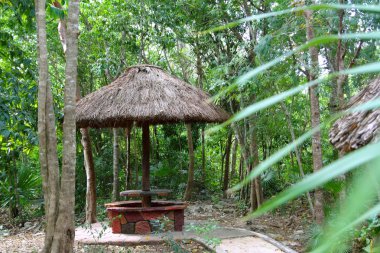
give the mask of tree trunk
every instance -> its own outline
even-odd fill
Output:
[[[229,182],[229,177],[230,159],[231,145],[232,139],[232,135],[231,131],[228,135],[226,146],[225,157],[224,173],[223,184],[223,197],[226,198],[227,198],[227,193]]]
[[[203,89],[204,72],[203,71],[202,57],[199,43],[199,39],[200,38],[196,37],[195,49],[196,59],[196,64],[197,82],[197,86],[201,89]],[[201,159],[202,163],[201,167],[202,179],[202,183],[205,184],[206,180],[206,170],[205,166],[206,166],[205,145],[205,128],[203,125],[201,128]]]
[[[19,208],[20,206],[18,186],[18,171],[16,161],[15,151],[8,153],[7,165],[8,164],[9,166],[7,172],[7,177],[9,178],[10,184],[13,190],[12,196],[12,200],[9,203],[9,215],[11,219],[13,219],[19,216],[20,210]]]
[[[191,124],[186,124],[187,133],[188,141],[189,161],[187,186],[184,195],[184,200],[188,201],[189,200],[191,199],[193,189],[194,179],[194,151],[193,146],[192,133]]]
[[[285,104],[282,100],[281,102],[281,106],[285,113],[285,116],[288,126],[291,136],[293,142],[295,142],[296,138],[293,126],[291,121],[291,117],[290,113]],[[304,170],[303,169],[303,165],[301,159],[301,155],[299,151],[298,147],[295,147],[295,152],[298,165],[301,177],[304,178],[305,176]],[[306,194],[309,205],[310,210],[313,217],[315,217],[315,212],[311,197],[309,192],[306,193]],[[292,152],[291,153],[292,157],[293,157]],[[292,159],[292,164],[293,162],[293,158]]]
[[[240,145],[243,157],[243,164],[244,166],[242,170],[243,172],[243,178],[241,178],[241,181],[250,173],[252,169],[252,165],[250,161],[249,162],[250,156],[249,151],[247,147],[246,146],[242,133],[240,133],[236,125],[232,123],[232,128],[235,130],[236,136]],[[254,182],[250,182],[250,183],[244,186],[241,191],[241,195],[243,199],[249,199],[250,207],[251,210],[256,210],[257,208],[257,203],[255,191],[255,184]]]
[[[337,77],[336,84],[336,93],[337,102],[336,107],[337,105],[338,110],[341,110],[343,105],[344,105],[344,85],[346,77],[346,75],[340,75]],[[337,71],[343,71],[345,67],[344,66],[344,50],[343,46],[342,41],[343,40],[339,39],[336,54],[336,67]],[[338,34],[342,34],[344,32],[343,29],[343,20],[345,12],[344,10],[338,10],[339,21],[338,30]],[[340,0],[339,2],[340,4],[344,4],[344,0]]]
[[[251,121],[250,127],[251,133],[251,143],[250,148],[251,156],[253,160],[252,169],[259,165],[259,157],[257,141],[257,130],[255,122],[256,118],[255,116]],[[259,175],[251,184],[251,194],[250,198],[252,204],[256,199],[256,205],[251,205],[251,211],[253,211],[256,209],[252,209],[256,206],[256,208],[260,207],[262,203],[263,199],[263,196],[261,184],[261,179]]]
[[[244,156],[240,155],[239,168],[239,172],[238,177],[239,175],[239,181],[242,181],[243,177],[243,157]]]
[[[153,127],[154,138],[155,140],[155,150],[156,162],[158,163],[160,159],[159,152],[159,142],[157,130],[157,126],[155,124]]]
[[[130,149],[131,145],[130,140],[131,134],[131,130],[132,126],[125,128],[125,133],[126,151],[126,155],[125,174],[126,175],[125,182],[125,190],[132,189],[132,177],[131,158],[131,154]]]
[[[39,79],[38,88],[38,126],[39,148],[39,158],[41,169],[42,184],[44,196],[46,224],[44,248],[43,248],[42,252],[50,252],[54,236],[55,225],[58,213],[59,176],[59,172],[57,152],[57,144],[55,128],[55,121],[52,97],[49,81],[48,72],[48,63],[47,59],[48,55],[47,49],[46,30],[46,17],[45,6],[46,2],[43,0],[35,0],[35,7],[37,26]]]
[[[79,0],[72,0],[69,4],[67,26],[67,34],[66,41],[67,49],[66,54],[65,83],[64,106],[63,139],[63,146],[62,169],[59,199],[59,211],[54,234],[54,238],[51,252],[72,252],[75,234],[74,218],[75,198],[75,181],[76,149],[76,129],[75,112],[76,104],[77,72],[78,42],[79,26],[78,27],[79,17]]]
[[[145,122],[142,126],[142,190],[145,191],[150,191],[150,151],[149,153],[150,147],[150,131],[149,124]],[[142,199],[142,207],[150,207],[151,205],[151,196],[143,196]]]
[[[81,143],[83,147],[84,163],[86,174],[86,223],[97,223],[96,212],[96,194],[95,173],[94,166],[93,155],[91,147],[91,141],[89,133],[88,128],[81,128],[80,131],[82,136]]]
[[[226,153],[224,152],[223,151],[223,143],[220,139],[219,143],[220,145],[220,155],[221,159],[220,163],[221,161],[220,169],[221,167],[220,172],[221,172],[220,175],[219,184],[222,186],[224,174],[224,161]]]
[[[134,133],[134,147],[135,153],[134,151],[135,161],[135,188],[137,189],[139,184],[138,180],[139,168],[137,145],[137,128],[135,128]]]
[[[112,201],[118,201],[119,199],[119,146],[117,128],[113,128],[113,186],[112,197]]]
[[[89,134],[88,129],[79,129],[82,136],[81,143],[83,147],[84,163],[86,174],[86,223],[93,223],[97,222],[96,217],[96,196],[95,173],[92,150],[91,147],[91,139]],[[58,30],[62,47],[66,56],[67,46],[67,26],[65,18],[60,18],[58,25]],[[81,97],[79,85],[77,85],[76,94],[76,101],[78,101]],[[61,5],[57,0],[53,3],[56,8],[62,9]]]
[[[234,138],[233,143],[231,156],[231,160],[230,173],[231,171],[230,178],[230,182],[235,176],[236,172],[236,168],[237,152],[237,142],[236,138]]]
[[[317,127],[320,123],[319,95],[317,86],[313,86],[309,88],[309,92],[311,108],[311,124],[312,128]],[[321,135],[320,131],[319,131],[312,135],[312,144],[313,166],[313,171],[316,172],[320,170],[323,166],[322,154],[321,139]],[[315,219],[318,224],[322,224],[324,220],[323,200],[324,201],[322,188],[321,190],[320,188],[315,190],[315,202],[314,206],[315,210]],[[316,80],[318,73],[318,51],[316,47],[310,47],[309,50],[311,67],[309,73],[309,80]],[[305,10],[304,13],[306,22],[307,38],[308,41],[314,39],[314,32],[312,24],[312,19],[313,15],[311,10]]]
[[[202,161],[202,183],[205,183],[206,181],[206,167],[205,169],[206,163],[205,146],[205,131],[204,127],[202,127],[201,134],[201,145]]]

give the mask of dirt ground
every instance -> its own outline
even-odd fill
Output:
[[[185,213],[185,218],[190,224],[192,220],[204,220],[204,224],[218,224],[218,226],[229,227],[242,228],[264,234],[299,252],[305,252],[306,246],[310,236],[311,223],[312,219],[306,205],[299,201],[295,201],[287,206],[274,212],[267,214],[253,220],[245,221],[243,218],[246,213],[245,208],[232,200],[223,200],[216,202],[207,201],[191,202]],[[43,248],[44,235],[41,220],[34,220],[21,224],[10,224],[5,212],[0,212],[0,253],[17,252],[38,252]],[[170,242],[160,245],[149,245],[130,247],[108,246],[99,246],[75,245],[75,252],[134,252],[138,253],[147,252],[209,252],[201,245],[192,241],[184,241],[179,243]]]

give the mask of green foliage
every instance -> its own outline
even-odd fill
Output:
[[[375,161],[379,144],[372,144],[339,160],[328,140],[328,130],[332,121],[343,114],[331,115],[330,102],[336,77],[342,74],[347,75],[344,94],[347,100],[379,73],[379,7],[375,0],[353,5],[322,3],[309,6],[302,6],[284,1],[273,3],[262,1],[255,6],[248,1],[248,12],[240,1],[139,1],[85,0],[81,3],[79,46],[79,75],[80,91],[83,96],[109,83],[128,66],[144,63],[157,65],[203,89],[213,96],[215,102],[235,116],[223,126],[192,125],[195,154],[195,195],[197,199],[210,199],[215,203],[221,201],[227,136],[230,131],[241,133],[249,150],[252,142],[252,133],[256,134],[260,164],[245,178],[247,167],[242,158],[244,150],[239,144],[236,151],[235,172],[230,174],[230,185],[238,202],[238,208],[243,212],[248,208],[246,199],[237,191],[261,174],[265,198],[270,199],[254,215],[262,214],[317,187],[324,187],[331,199],[326,208],[330,216],[326,227],[315,227],[313,249],[317,250],[344,246],[353,236],[365,244],[366,250],[376,248],[377,222],[372,219],[379,209],[373,202],[365,203],[373,193],[373,184],[367,184],[360,175],[373,172],[371,168],[363,168],[366,163]],[[33,1],[12,0],[1,2],[0,36],[0,201],[2,206],[27,208],[32,200],[42,199],[40,180],[38,176],[37,106],[36,37]],[[174,191],[171,198],[181,198],[186,187],[188,159],[186,128],[180,124],[158,126],[151,134],[151,180],[153,188],[168,188]],[[68,1],[59,1],[61,8],[47,1],[47,25],[50,73],[55,108],[58,136],[62,135],[63,105],[64,56],[57,29],[59,19],[65,17]],[[90,133],[94,156],[99,220],[105,219],[104,204],[110,201],[112,182],[112,135],[110,130],[91,129]],[[133,128],[131,137],[131,160],[134,188],[141,188],[141,129]],[[76,180],[76,213],[83,213],[85,206],[86,180],[82,148],[78,145]],[[317,131],[321,131],[325,169],[316,174],[311,174],[313,166],[310,137]],[[322,124],[316,129],[310,129],[310,108],[307,88],[318,86]],[[308,48],[318,45],[320,58],[320,78],[312,82],[307,81]],[[313,10],[316,39],[305,43],[305,23],[303,15],[304,10]],[[344,64],[348,67],[354,59],[353,67],[337,73],[335,58],[339,39],[343,42],[345,51]],[[354,197],[349,197],[345,206],[356,213],[340,213],[339,205],[333,205],[342,189],[348,189]],[[125,187],[125,137],[120,135],[120,180],[123,191]],[[353,185],[343,184],[333,178],[349,171],[357,171]],[[280,102],[288,109],[297,141],[292,141],[284,110]],[[295,148],[299,148],[306,177],[302,180],[294,152]],[[205,144],[205,169],[202,168],[202,144],[200,136],[202,127],[206,129]],[[345,10],[343,33],[338,32],[338,10]],[[380,101],[373,101],[350,112],[378,108]],[[362,192],[358,190],[360,184],[365,185]],[[234,123],[234,129],[229,129],[230,123]]]
[[[221,243],[221,239],[213,237],[209,234],[213,231],[219,228],[217,224],[213,221],[207,221],[209,222],[199,225],[201,224],[194,224],[192,223],[186,226],[186,231],[193,232],[205,240],[207,245],[208,245],[213,248],[217,246]]]
[[[347,232],[351,230],[356,226],[372,215],[379,214],[378,205],[366,212],[368,205],[373,206],[375,194],[378,188],[376,169],[379,165],[378,152],[380,145],[378,143],[368,145],[331,163],[321,170],[307,177],[295,185],[282,192],[276,197],[271,199],[266,202],[257,210],[248,216],[251,217],[256,217],[265,213],[306,192],[321,186],[332,179],[349,171],[369,163],[369,167],[360,175],[356,177],[353,184],[353,188],[343,205],[345,212],[341,215],[331,219],[331,224],[327,224],[324,233],[321,237],[321,241],[313,252],[324,252],[329,251],[336,252],[344,250],[341,243],[344,245],[348,237]],[[257,112],[275,104],[307,87],[317,84],[326,78],[322,77],[320,80],[310,81],[303,86],[299,86],[249,106],[233,117],[226,125],[234,121],[241,120]],[[289,153],[295,147],[302,143],[306,138],[310,137],[313,131],[320,131],[320,125],[317,128],[305,134],[295,142],[284,148],[253,170],[248,178],[233,189],[238,189],[269,168],[269,166],[280,160],[283,156]],[[252,78],[277,63],[282,62],[292,54],[286,54],[281,57],[276,59],[253,70],[242,76],[238,79],[238,83],[246,83]],[[333,73],[334,76],[341,74],[357,74],[364,73],[379,72],[379,63],[375,62],[367,65],[363,65],[358,67],[345,70],[340,73]],[[303,44],[299,48],[311,46],[315,46],[327,41],[327,37],[321,37]],[[288,13],[288,9],[284,11],[274,12],[267,14],[252,16],[259,19]],[[371,109],[380,107],[377,101],[367,103],[364,107],[373,106]],[[347,37],[355,38],[360,33],[355,33]],[[231,23],[228,27],[236,25],[238,23]],[[364,36],[371,36],[368,32]],[[379,11],[375,6],[374,11]],[[299,7],[304,9],[309,7]],[[223,29],[219,27],[215,30]],[[249,20],[254,19],[250,16]],[[293,145],[292,149],[289,148]]]
[[[358,228],[355,232],[355,240],[359,243],[357,244],[365,245],[363,248],[364,252],[377,252],[379,245],[379,241],[378,243],[377,238],[380,233],[380,225],[379,220],[377,216],[374,216],[367,220],[365,225],[359,229]]]
[[[38,171],[34,171],[29,168],[22,166],[17,169],[17,183],[11,182],[11,179],[4,174],[0,178],[0,192],[2,197],[0,199],[0,203],[2,207],[6,207],[12,202],[18,202],[19,205],[23,206],[27,206],[31,204],[31,202],[39,197],[41,193],[41,179]]]

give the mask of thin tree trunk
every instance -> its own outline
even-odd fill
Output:
[[[337,106],[338,110],[340,110],[344,104],[344,85],[346,77],[346,75],[340,75],[337,77],[336,84],[336,90]],[[339,39],[336,54],[336,65],[337,71],[341,71],[344,70],[344,50],[343,46],[342,41],[343,40]],[[344,10],[338,10],[339,21],[338,28],[338,34],[342,34],[343,32],[343,20],[345,12]],[[344,4],[344,0],[340,0],[339,2],[340,4]]]
[[[236,172],[236,168],[237,152],[237,141],[235,137],[234,138],[232,148],[231,158],[230,175],[230,183],[235,176]]]
[[[95,174],[93,156],[91,145],[91,141],[89,133],[87,128],[81,128],[80,131],[82,136],[81,141],[83,148],[84,159],[84,163],[86,174],[86,223],[97,223],[96,212],[96,195]]]
[[[80,128],[81,138],[81,143],[83,148],[84,164],[86,175],[86,223],[91,224],[97,222],[96,201],[96,182],[95,169],[91,144],[91,139],[88,128]],[[81,98],[79,86],[77,86],[76,97],[77,102]]]
[[[157,126],[155,124],[153,127],[154,138],[156,142],[154,143],[156,144],[155,147],[155,152],[156,160],[158,163],[160,159],[159,152],[160,154],[159,149],[159,142],[157,130]]]
[[[244,156],[240,155],[239,168],[239,176],[238,174],[239,178],[239,181],[242,181],[243,177],[243,157]]]
[[[113,186],[112,197],[112,201],[116,201],[119,200],[119,150],[118,133],[117,128],[113,128]]]
[[[149,150],[150,148],[150,127],[148,123],[144,123],[142,126],[142,190],[145,191],[150,191],[150,154]],[[142,207],[150,207],[151,205],[151,196],[146,195],[142,197]]]
[[[295,142],[296,138],[293,126],[291,120],[291,116],[289,111],[286,106],[284,102],[282,100],[281,105],[281,106],[285,113],[285,116],[288,126],[291,136],[293,142]],[[295,147],[296,160],[297,160],[298,165],[300,173],[300,174],[304,179],[305,175],[303,168],[303,165],[301,159],[301,155],[299,151],[298,147]],[[315,212],[311,197],[309,192],[306,193],[306,194],[309,205],[310,210],[313,217],[315,217]]]
[[[259,157],[257,141],[257,133],[256,135],[257,130],[255,122],[256,118],[255,116],[251,121],[250,128],[252,132],[251,133],[251,143],[250,148],[251,156],[253,160],[252,169],[259,165]],[[260,207],[262,203],[263,197],[263,195],[261,185],[261,178],[258,176],[251,184],[251,193],[250,199],[252,204],[256,199],[256,208]],[[253,211],[256,209],[253,209],[254,205],[251,205],[251,211]]]
[[[226,198],[227,198],[227,191],[229,183],[229,177],[230,159],[231,146],[232,138],[232,133],[231,131],[228,135],[226,146],[225,157],[224,173],[223,186],[223,197]]]
[[[126,190],[131,189],[132,189],[132,177],[131,158],[130,149],[131,145],[130,140],[131,134],[131,130],[132,126],[130,126],[125,128],[125,133],[126,151],[126,155],[125,174],[126,175],[125,188]]]
[[[11,152],[10,151],[10,156],[12,156],[7,159],[9,161],[7,161],[9,165],[7,173],[8,179],[9,177],[10,184],[13,190],[13,194],[14,198],[9,202],[9,214],[11,218],[12,219],[13,219],[19,216],[19,210],[20,212],[19,205],[18,176],[18,171],[16,161],[15,151]]]
[[[243,169],[246,168],[245,164],[244,157],[245,156],[241,155],[240,166],[241,166],[240,170],[241,170],[240,178],[240,182],[244,179],[246,172],[247,171]],[[245,188],[248,186],[247,185],[243,186],[240,190],[240,198],[245,200]]]
[[[205,131],[204,127],[202,127],[201,134],[201,144],[202,162],[202,169],[201,167],[202,173],[202,183],[205,183],[206,181],[206,163],[205,146]]]
[[[137,147],[137,128],[135,128],[134,133],[134,147],[135,153],[134,151],[135,159],[135,188],[137,189],[139,184],[138,180],[139,168],[138,170],[139,166],[138,158]]]
[[[232,128],[235,129],[235,133],[237,132],[236,136],[238,140],[240,146],[242,150],[242,152],[245,170],[243,168],[243,178],[241,178],[241,181],[250,173],[252,169],[252,165],[249,161],[250,158],[249,151],[246,146],[244,139],[243,140],[242,135],[236,127],[235,124],[232,124]],[[250,182],[249,184],[245,185],[242,189],[241,195],[242,195],[244,199],[249,199],[250,207],[251,210],[256,210],[257,208],[257,203],[255,191],[254,189],[253,194],[250,194],[250,189],[254,188],[255,187],[254,182]]]
[[[221,159],[220,163],[221,161],[220,172],[221,170],[219,183],[222,187],[223,178],[224,174],[224,161],[226,153],[224,152],[223,151],[223,143],[220,139],[219,143],[220,145],[220,153]]]
[[[204,71],[203,73],[202,59],[199,42],[199,38],[197,36],[196,41],[195,53],[196,55],[196,62],[197,82],[197,86],[201,89],[203,89]],[[205,128],[203,125],[201,128],[201,155],[202,165],[201,169],[202,175],[202,180],[203,184],[205,183],[206,179],[206,170],[205,165],[206,167],[205,147]]]
[[[189,200],[191,199],[193,189],[194,179],[194,151],[193,146],[192,133],[191,124],[186,124],[187,133],[188,141],[189,160],[188,175],[187,186],[185,191],[184,200],[188,201]]]
[[[319,100],[318,87],[312,85],[309,90],[311,109],[311,124],[312,128],[317,127],[320,123],[320,117]],[[313,171],[316,172],[320,170],[323,166],[322,154],[321,139],[321,135],[320,131],[319,131],[312,135],[312,143],[313,165]],[[318,224],[322,224],[324,220],[324,216],[323,203],[324,202],[323,193],[322,189],[318,188],[315,192],[315,202],[314,206],[315,210],[315,219]],[[309,49],[311,68],[309,72],[309,80],[316,80],[318,73],[318,51],[316,47],[310,47]],[[314,39],[314,32],[312,24],[313,12],[309,10],[305,10],[304,14],[306,22],[307,38],[308,41]]]

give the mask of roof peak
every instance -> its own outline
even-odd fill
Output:
[[[126,70],[128,70],[132,68],[142,68],[147,67],[156,68],[162,70],[164,70],[160,67],[155,65],[145,64],[137,64],[139,65],[134,65],[126,68]]]

